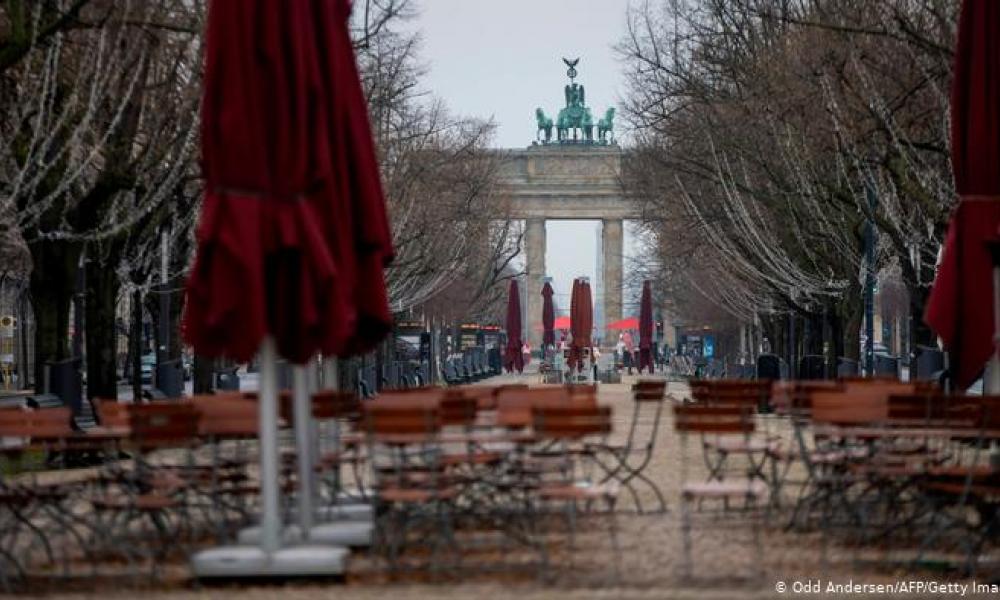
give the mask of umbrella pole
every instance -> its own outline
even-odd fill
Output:
[[[326,390],[340,391],[338,372],[338,359],[333,356],[324,356],[322,363],[322,388]],[[329,443],[331,448],[336,452],[340,450],[340,441],[341,435],[339,419],[334,418],[332,424],[331,439]],[[338,467],[333,470],[333,494],[332,503],[336,504],[340,501],[341,487],[340,471]]]
[[[332,356],[324,356],[322,364],[322,389],[338,391],[339,388],[337,364],[338,362],[336,358]]]
[[[275,552],[280,548],[279,491],[278,482],[279,477],[277,440],[278,436],[277,415],[277,356],[274,339],[267,337],[262,343],[260,351],[259,435],[260,469],[260,487],[262,512],[261,521],[261,547],[268,554]]]
[[[1000,349],[1000,324],[1000,265],[995,264],[992,271],[993,283],[993,297],[994,345],[990,360],[987,364],[984,380],[984,387],[983,391],[984,395],[993,395],[1000,394],[1000,355],[997,354]]]
[[[293,414],[297,456],[299,486],[298,487],[298,508],[302,539],[308,539],[314,520],[312,473],[312,459],[310,399],[307,365],[294,365],[293,370]]]

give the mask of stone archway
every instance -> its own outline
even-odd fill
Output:
[[[527,316],[524,333],[534,348],[540,344],[541,334],[537,328],[541,321],[541,290],[545,276],[546,232],[545,224],[548,219],[597,220],[602,222],[602,241],[599,249],[602,285],[601,297],[593,299],[602,306],[605,324],[622,318],[622,299],[624,236],[623,220],[641,218],[639,209],[624,197],[620,178],[622,150],[618,145],[564,144],[540,144],[521,150],[507,150],[508,157],[500,174],[500,193],[511,205],[513,218],[525,219],[526,287]]]

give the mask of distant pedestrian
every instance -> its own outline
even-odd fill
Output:
[[[624,361],[625,365],[628,370],[628,374],[631,375],[632,373],[634,350],[634,345],[632,336],[630,332],[625,332],[622,337],[625,348],[624,353]]]

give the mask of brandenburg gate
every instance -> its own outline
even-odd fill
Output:
[[[621,163],[622,151],[613,138],[613,108],[609,108],[598,122],[596,136],[590,109],[586,107],[583,86],[575,82],[577,60],[564,60],[569,67],[570,83],[565,86],[566,107],[561,109],[555,123],[540,109],[536,110],[538,129],[536,141],[526,149],[509,150],[500,178],[500,195],[510,203],[513,218],[525,220],[524,248],[526,256],[526,337],[536,349],[541,342],[542,286],[546,271],[546,219],[598,220],[602,223],[600,272],[602,297],[594,299],[595,306],[602,304],[605,324],[622,319],[623,273],[623,220],[641,218],[640,210],[624,196],[621,181]],[[554,125],[557,132],[557,140],[550,139]]]

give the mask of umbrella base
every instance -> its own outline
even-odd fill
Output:
[[[314,544],[355,548],[366,548],[371,546],[374,526],[371,522],[359,521],[341,521],[337,522],[317,524],[309,530],[308,539],[303,539],[301,526],[291,525],[282,528],[282,544],[289,546],[298,546],[302,544]],[[251,526],[240,531],[237,538],[239,544],[255,546],[260,543],[260,526]]]
[[[342,504],[322,505],[315,509],[315,513],[317,523],[321,523],[337,521],[360,521],[364,522],[373,520],[373,508],[371,504],[359,502],[351,502]],[[297,522],[299,513],[297,507],[293,506],[289,513],[289,521],[293,523]]]
[[[373,520],[373,508],[371,504],[361,503],[354,503],[350,504],[341,504],[326,506],[322,506],[316,510],[317,519],[322,522],[333,521],[367,521],[369,522]]]
[[[269,553],[259,547],[247,546],[222,546],[201,551],[191,556],[191,568],[194,577],[201,579],[221,578],[230,579],[257,578],[314,577],[332,577],[344,575],[346,561],[349,551],[345,548],[317,545],[304,545],[290,548],[285,548]]]

